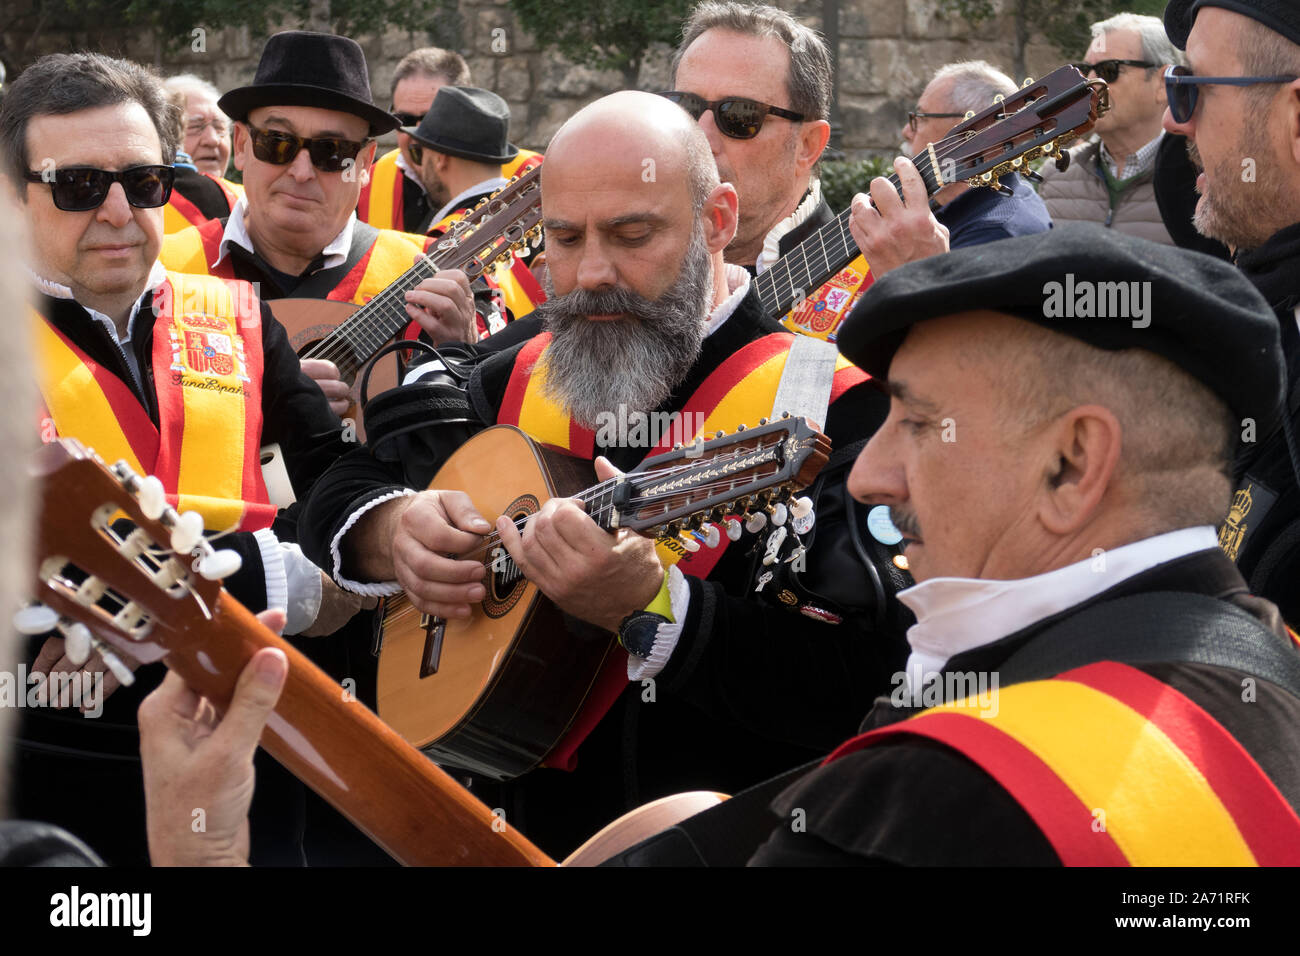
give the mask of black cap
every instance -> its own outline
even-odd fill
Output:
[[[485,164],[499,164],[511,161],[518,155],[519,149],[508,142],[510,107],[499,95],[485,89],[461,86],[443,86],[439,90],[431,107],[417,126],[400,128],[418,142],[438,152]]]
[[[1285,382],[1278,321],[1264,298],[1236,267],[1210,256],[1125,235],[1093,223],[1069,223],[1040,234],[967,247],[907,264],[885,275],[869,288],[841,328],[837,343],[843,354],[873,376],[884,378],[894,355],[912,324],[928,319],[977,310],[990,310],[1017,317],[1106,350],[1142,348],[1167,358],[1218,395],[1238,417],[1255,419],[1259,433],[1266,436],[1279,421]]]
[[[250,111],[263,106],[310,106],[350,113],[369,121],[371,137],[394,130],[401,123],[396,117],[374,105],[364,53],[358,43],[350,38],[304,31],[286,31],[271,36],[264,47],[252,85],[230,90],[218,100],[219,107],[234,120],[246,121]]]
[[[1294,0],[1171,0],[1164,11],[1164,22],[1167,34],[1177,48],[1184,50],[1197,13],[1201,8],[1211,6],[1226,9],[1256,20],[1295,43],[1300,44],[1300,5]]]

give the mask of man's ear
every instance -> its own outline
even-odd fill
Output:
[[[701,211],[704,228],[706,245],[710,253],[715,253],[725,248],[735,236],[738,222],[738,195],[733,185],[724,182],[715,187],[708,196]]]
[[[828,143],[831,129],[830,124],[823,120],[804,121],[800,130],[796,163],[797,171],[800,176],[808,173],[820,158]]]
[[[243,171],[245,160],[244,152],[249,142],[249,133],[246,124],[241,121],[237,121],[233,124],[232,147],[232,161],[236,169]]]
[[[1284,128],[1288,139],[1287,147],[1295,162],[1300,166],[1300,80],[1295,80],[1285,88],[1285,101],[1287,113],[1286,124]]]
[[[1168,103],[1167,98],[1167,91],[1164,79],[1164,74],[1170,64],[1164,64],[1158,68],[1156,78],[1155,101],[1162,109],[1167,107]]]
[[[1045,465],[1038,510],[1041,523],[1047,530],[1059,535],[1071,534],[1084,526],[1095,513],[1107,491],[1111,488],[1122,450],[1122,427],[1111,409],[1098,405],[1078,406],[1060,417],[1043,438],[1048,459]]]
[[[359,160],[357,164],[357,178],[363,188],[369,183],[373,163],[378,144],[375,140],[371,140],[358,156]]]

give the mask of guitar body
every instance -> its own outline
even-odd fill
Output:
[[[285,328],[295,353],[303,357],[357,312],[362,307],[351,303],[324,300],[287,298],[269,302],[273,314]],[[398,368],[395,356],[387,356],[375,367],[369,383],[369,394],[374,395],[396,386],[398,382]],[[364,428],[357,411],[360,407],[360,375],[352,383],[351,395],[352,403],[347,414],[357,422],[357,434],[362,441],[365,437]],[[356,360],[363,365],[367,357],[359,356]]]
[[[567,626],[562,613],[530,582],[493,571],[493,555],[487,553],[487,595],[468,618],[445,622],[420,614],[402,594],[385,602],[378,674],[378,713],[387,724],[433,759],[503,780],[535,768],[566,732],[616,642],[608,632],[578,624]],[[467,442],[440,468],[430,488],[465,491],[478,511],[491,522],[504,513],[516,519],[537,512],[550,497],[572,495],[592,481],[591,464],[536,444],[517,428],[501,425],[484,430]]]

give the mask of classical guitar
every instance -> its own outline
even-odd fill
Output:
[[[61,439],[39,449],[32,471],[40,481],[42,504],[35,559],[34,603],[15,616],[29,631],[57,630],[64,636],[68,655],[84,661],[94,648],[127,684],[134,678],[118,654],[142,664],[162,661],[221,709],[228,704],[242,669],[261,647],[277,647],[289,657],[289,675],[281,697],[260,744],[400,862],[411,865],[477,865],[550,866],[554,862],[385,724],[369,710],[222,590],[218,578],[233,571],[232,552],[216,551],[202,536],[202,525],[167,507],[158,482],[134,474],[123,461],[109,467],[74,439]],[[721,794],[694,791],[655,801],[610,824],[565,860],[564,866],[593,865],[727,798]],[[125,534],[112,522],[124,514],[136,527]]]
[[[978,113],[972,113],[938,142],[932,143],[913,160],[931,197],[946,185],[963,182],[971,186],[1008,190],[998,179],[1014,171],[1035,181],[1039,179],[1029,168],[1029,162],[1040,157],[1055,158],[1059,164],[1069,161],[1061,146],[1086,133],[1109,107],[1107,86],[1101,79],[1086,80],[1076,68],[1067,64],[1038,81],[1027,80],[1020,90]],[[845,211],[818,229],[755,278],[754,283],[766,312],[778,320],[860,255],[849,228],[850,210]],[[896,174],[887,178],[901,192],[901,184]]]
[[[478,204],[472,212],[454,224],[429,256],[422,257],[383,291],[364,305],[313,299],[280,299],[269,303],[274,315],[287,330],[291,344],[301,358],[319,358],[334,361],[344,381],[354,384],[353,402],[358,373],[376,352],[411,323],[405,308],[405,293],[441,270],[461,269],[472,281],[497,262],[508,259],[530,242],[541,241],[540,166],[536,166]],[[377,366],[372,373],[371,393],[397,385],[396,361]]]
[[[403,594],[386,600],[382,615],[377,707],[382,720],[434,759],[502,780],[535,768],[561,739],[582,706],[608,655],[621,652],[610,633],[566,618],[517,568],[493,531],[477,554],[487,567],[486,596],[468,619],[444,620],[419,613]],[[784,522],[792,491],[810,485],[829,456],[830,443],[803,419],[784,418],[650,458],[623,479],[583,488],[593,477],[590,463],[536,444],[516,427],[499,425],[480,432],[453,453],[431,482],[432,489],[465,491],[483,517],[510,516],[521,527],[551,496],[578,496],[602,529],[623,528],[672,540],[685,534],[688,549],[721,542],[723,526],[735,537],[747,512],[772,512],[774,524]],[[808,506],[805,500],[789,507],[795,513]]]

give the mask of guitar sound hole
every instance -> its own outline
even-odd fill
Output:
[[[521,572],[502,544],[490,548],[484,559],[489,572],[487,579],[487,595],[482,602],[483,611],[491,618],[498,618],[508,613],[518,602],[524,593],[526,581]],[[533,495],[524,495],[512,502],[504,512],[517,523],[540,510],[540,502]]]

